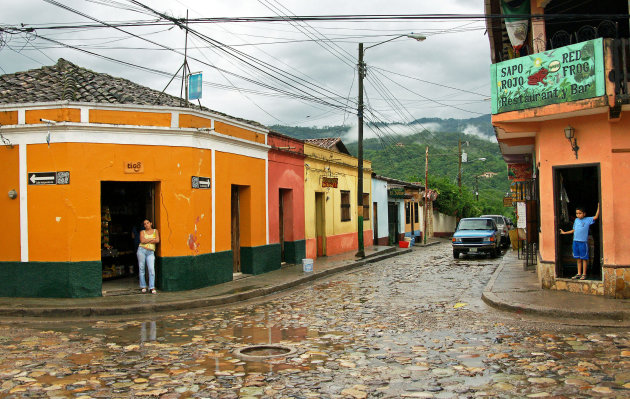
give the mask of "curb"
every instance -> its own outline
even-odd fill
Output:
[[[583,319],[604,320],[622,322],[630,320],[630,312],[626,311],[599,311],[595,312],[587,311],[576,311],[566,308],[555,308],[530,304],[507,300],[492,292],[495,283],[499,275],[503,271],[504,265],[504,261],[502,261],[493,274],[482,294],[481,298],[488,305],[501,310],[524,314],[538,315],[546,317]]]
[[[362,259],[318,272],[314,271],[287,282],[262,288],[255,289],[235,294],[207,297],[183,301],[175,301],[162,303],[123,305],[114,307],[108,306],[63,307],[13,308],[8,307],[0,308],[0,317],[72,318],[79,317],[87,318],[98,316],[138,315],[169,311],[177,311],[230,304],[269,295],[295,287],[299,285],[360,267],[370,263],[378,262],[392,257],[410,253],[412,249],[401,249],[391,248],[368,256]]]
[[[509,302],[501,299],[492,292],[484,291],[482,294],[482,300],[487,304],[497,309],[524,314],[529,314],[557,318],[564,318],[583,319],[588,318],[594,320],[604,320],[621,322],[630,320],[630,315],[623,311],[601,312],[577,311],[566,310],[555,308],[551,308],[523,303],[513,302]]]

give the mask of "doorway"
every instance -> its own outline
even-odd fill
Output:
[[[326,247],[325,224],[325,193],[321,192],[315,192],[315,211],[316,233],[317,257],[326,256]]]
[[[239,187],[236,185],[232,185],[231,188],[231,248],[233,255],[233,273],[236,274],[241,273],[240,236],[240,202]]]
[[[569,278],[577,274],[577,264],[572,255],[572,249],[573,235],[560,235],[559,229],[566,231],[573,229],[573,223],[576,217],[576,207],[580,206],[585,208],[586,215],[592,217],[596,212],[601,197],[600,178],[600,164],[591,164],[566,167],[553,167],[554,187],[554,213],[556,228],[556,276],[560,278]],[[587,269],[587,280],[602,280],[602,272],[603,246],[601,238],[601,218],[590,227],[587,244],[589,252],[589,259]]]
[[[103,281],[115,280],[125,277],[138,276],[138,267],[136,253],[139,242],[140,233],[143,229],[143,220],[148,219],[155,225],[155,196],[157,183],[151,182],[135,182],[101,181],[101,251],[102,277]],[[106,290],[113,291],[112,286]],[[137,282],[133,279],[134,288]]]
[[[379,245],[378,238],[379,240],[378,227],[378,206],[377,202],[373,202],[373,222],[372,220],[373,226],[373,239],[374,245]]]
[[[398,204],[395,202],[388,202],[388,239],[389,245],[397,245],[399,237],[399,222],[398,218],[399,214],[398,209]]]
[[[287,261],[286,246],[286,242],[294,241],[293,222],[293,189],[279,189],[279,240],[281,248],[281,262],[285,263]]]

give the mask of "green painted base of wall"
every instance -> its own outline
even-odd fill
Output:
[[[287,263],[298,264],[302,264],[302,259],[306,258],[306,240],[298,240],[300,241],[285,242],[285,260]]]
[[[161,257],[156,259],[156,284],[157,288],[166,291],[179,291],[195,289],[227,282],[233,280],[233,260],[232,251],[225,251],[216,253],[193,256],[171,257]]]
[[[47,297],[70,298],[97,297],[102,296],[102,263],[98,261],[86,262],[0,262],[0,297]],[[232,250],[217,253],[194,256],[156,258],[156,287],[164,291],[180,291],[200,288],[232,281],[233,265]],[[279,269],[281,264],[281,251],[279,243],[255,247],[241,247],[241,264],[243,273],[256,275]],[[285,262],[300,264],[306,253],[306,241],[285,242]]]
[[[0,262],[0,297],[47,297],[70,298],[97,297],[102,295],[102,265],[100,261],[88,261],[84,262]]]
[[[279,269],[281,265],[281,248],[279,243],[255,247],[241,247],[241,269],[243,273],[256,275]]]

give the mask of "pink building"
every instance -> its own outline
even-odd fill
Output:
[[[304,193],[304,150],[303,141],[271,131],[268,136],[268,143],[271,147],[268,154],[268,183],[269,245],[279,248],[281,262],[300,263],[305,256]]]

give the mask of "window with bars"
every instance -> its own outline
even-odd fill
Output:
[[[341,196],[341,221],[350,221],[351,219],[351,214],[350,209],[351,211],[350,198],[350,191],[340,190]]]
[[[410,202],[406,202],[405,205],[405,220],[406,224],[410,224],[411,222],[411,204]]]
[[[365,220],[369,220],[370,218],[370,201],[369,194],[365,193],[363,195],[363,219]]]

